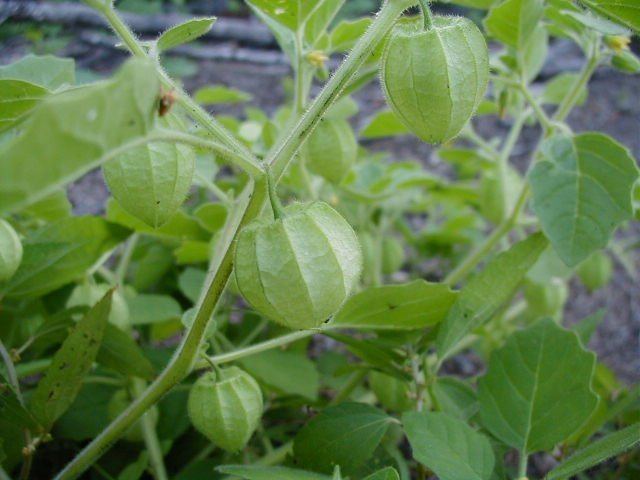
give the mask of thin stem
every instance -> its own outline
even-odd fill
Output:
[[[270,172],[267,176],[269,194],[269,198],[273,213],[275,219],[280,219],[284,217],[285,213],[282,205],[278,197],[274,180]]]
[[[134,232],[128,240],[125,247],[115,272],[116,278],[116,283],[119,285],[123,285],[125,281],[126,275],[134,252],[140,235]]]
[[[215,365],[219,365],[230,362],[272,349],[283,346],[301,339],[303,339],[318,333],[321,333],[322,329],[316,329],[312,330],[303,330],[294,332],[243,348],[209,357],[209,361]],[[209,362],[199,362],[195,368],[202,368],[208,366]]]
[[[348,399],[353,392],[362,382],[367,374],[367,369],[362,369],[355,372],[354,371],[345,384],[335,396],[330,403],[332,405],[336,405]]]
[[[451,285],[455,285],[471,271],[499,242],[504,235],[510,231],[517,222],[518,217],[524,206],[528,197],[529,191],[529,187],[527,183],[521,191],[515,206],[509,217],[502,222],[480,246],[476,249],[451,272],[445,278],[444,282]]]
[[[201,125],[213,135],[227,145],[238,155],[243,157],[248,161],[259,164],[254,155],[243,145],[222,125],[210,115],[201,107],[180,87],[166,74],[158,63],[157,67],[161,80],[166,88],[176,91],[178,95],[178,103],[189,112],[193,119]],[[144,58],[150,58],[147,53],[131,30],[122,20],[109,2],[109,4],[97,5],[92,5],[103,14],[113,29],[134,56]]]
[[[545,133],[553,130],[553,123],[544,111],[538,102],[533,96],[527,85],[523,81],[519,86],[520,90],[529,104],[532,108]]]
[[[598,52],[599,45],[598,42],[594,41],[594,45],[589,59],[583,67],[578,77],[575,81],[569,93],[560,104],[553,118],[556,121],[561,122],[565,120],[579,99],[581,93],[598,66],[600,59]]]
[[[151,415],[146,414],[141,417],[140,423],[146,448],[149,455],[149,460],[154,476],[158,480],[168,480],[168,477],[163,458],[163,454],[157,434],[155,423]],[[136,398],[144,394],[146,383],[143,379],[134,378],[132,384],[132,391]]]
[[[20,405],[24,406],[24,400],[20,390],[20,385],[14,364],[9,353],[5,347],[1,339],[0,341],[0,355],[5,365],[9,383],[14,391]],[[23,461],[20,473],[20,479],[24,480],[28,479],[30,473],[33,457],[33,452],[30,448],[31,444],[31,433],[28,428],[24,428],[23,431],[25,446],[23,450]]]
[[[298,117],[303,111],[307,100],[305,80],[305,66],[303,52],[303,31],[300,27],[294,36],[296,61],[295,70],[294,106],[293,115],[294,117]]]
[[[245,193],[238,201],[245,200],[245,204],[238,207],[240,214],[231,215],[222,238],[218,244],[222,246],[219,254],[212,259],[212,272],[207,282],[206,292],[198,303],[196,317],[168,365],[153,383],[99,435],[95,438],[55,477],[59,480],[76,478],[101,456],[119,437],[168,391],[182,380],[192,369],[214,309],[226,285],[233,266],[233,244],[241,227],[257,216],[261,210],[266,196],[265,184],[262,182],[255,185],[251,183],[245,188]]]
[[[231,206],[232,202],[231,198],[224,192],[213,182],[206,178],[199,172],[195,172],[195,178],[206,188],[215,195],[218,200],[227,206]]]
[[[419,0],[420,7],[423,15],[424,27],[425,30],[430,30],[433,26],[433,18],[431,10],[429,5],[431,0]]]
[[[527,473],[528,455],[523,452],[520,452],[519,456],[518,475],[519,480],[527,479],[526,478]]]

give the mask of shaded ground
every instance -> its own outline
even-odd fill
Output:
[[[592,339],[592,346],[604,362],[611,367],[627,382],[640,382],[640,287],[634,283],[621,266],[617,263],[613,282],[607,288],[590,295],[577,281],[572,282],[570,298],[565,313],[568,322],[574,322],[602,307],[607,311],[604,321]],[[568,121],[575,131],[596,130],[603,131],[628,146],[636,158],[640,158],[640,82],[639,78],[620,74],[608,69],[601,69],[590,84],[590,94],[586,103],[574,111]],[[288,68],[278,65],[268,66],[215,61],[200,61],[198,73],[184,82],[188,90],[207,84],[224,84],[250,92],[254,97],[253,104],[271,113],[282,103],[284,96],[283,79],[288,73]],[[69,193],[77,214],[100,213],[108,194],[99,171],[88,175],[71,186]],[[371,142],[371,148],[389,150],[395,158],[416,158],[421,160],[427,169],[443,172],[445,168],[431,153],[431,148],[414,138],[403,137],[390,140]],[[106,73],[117,65],[124,56],[110,49],[93,47],[89,50],[79,45],[69,45],[65,54],[76,57],[80,66],[91,67]],[[354,120],[357,126],[363,125],[369,115],[385,105],[378,85],[370,85],[356,96],[362,109]],[[547,76],[557,73],[557,64],[573,70],[579,67],[580,59],[571,48],[559,44],[552,53],[550,62],[542,73]],[[514,151],[513,161],[522,169],[526,168],[528,157],[539,136],[536,129],[528,128]],[[509,124],[492,118],[477,120],[477,129],[486,137],[503,135]],[[14,60],[23,54],[25,47],[18,42],[5,44],[0,53],[0,65]],[[243,107],[231,107],[220,111],[241,116]],[[635,270],[640,273],[640,261],[636,257]],[[632,230],[637,237],[640,230],[636,224]]]

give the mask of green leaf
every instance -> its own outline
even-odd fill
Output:
[[[107,385],[96,383],[85,383],[71,406],[60,418],[56,423],[54,433],[56,437],[64,438],[77,441],[82,441],[91,439],[99,435],[104,428],[109,425],[110,419],[108,413],[108,404],[116,390],[113,385]]]
[[[33,432],[38,432],[41,428],[38,422],[31,412],[23,405],[18,398],[16,393],[11,385],[5,377],[0,369],[0,379],[4,382],[0,391],[0,415],[5,422],[20,429],[26,428]]]
[[[640,442],[640,423],[636,423],[618,431],[610,434],[594,442],[581,450],[576,452],[558,466],[553,469],[545,478],[548,480],[556,480],[569,478],[610,458],[621,454],[630,449]]]
[[[636,33],[640,32],[640,8],[638,8],[637,0],[581,0],[579,1],[595,12],[604,16],[620,24],[633,29]]]
[[[44,427],[48,431],[59,417],[72,405],[82,386],[83,379],[90,370],[100,347],[109,316],[113,291],[110,291],[80,320],[54,356],[52,363],[39,383],[31,398],[30,403],[34,415]]]
[[[319,374],[314,363],[306,357],[305,353],[290,351],[270,350],[242,359],[240,362],[244,369],[260,382],[282,394],[297,395],[312,400],[316,400],[318,396],[319,384]]]
[[[591,338],[591,337],[603,320],[606,312],[605,309],[601,309],[583,318],[576,323],[572,325],[572,329],[576,332],[581,341],[584,346],[587,346]]]
[[[51,222],[70,216],[72,212],[72,207],[67,197],[66,191],[62,189],[53,193],[39,201],[33,203],[24,209],[21,213],[43,220]]]
[[[324,473],[331,473],[335,465],[339,465],[343,473],[347,475],[353,475],[373,454],[393,420],[383,412],[372,406],[360,403],[344,403],[327,408],[307,423],[297,434],[294,441],[294,453],[296,460],[307,468]]]
[[[473,277],[460,292],[456,300],[440,327],[436,343],[440,360],[446,358],[459,341],[469,333],[489,320],[505,302],[509,300],[529,269],[535,264],[538,258],[547,245],[547,241],[542,234],[537,233],[520,242],[515,244],[508,250],[499,254],[487,264],[484,270]]]
[[[369,27],[372,21],[371,18],[366,17],[351,21],[347,20],[342,21],[331,31],[330,38],[331,50],[334,52],[339,52],[343,53],[351,50],[357,41],[366,31]]]
[[[276,479],[281,480],[329,480],[331,477],[319,474],[291,468],[280,467],[247,466],[241,465],[226,465],[215,468],[218,472],[242,478],[246,480],[272,480]]]
[[[445,318],[458,294],[444,284],[430,283],[423,280],[416,280],[407,284],[371,287],[351,297],[335,316],[331,324],[343,328],[374,329],[399,329],[404,330],[419,329],[437,324]]]
[[[400,480],[400,477],[397,471],[392,467],[387,467],[366,477],[364,480]]]
[[[44,97],[49,94],[48,90],[42,87],[26,81],[9,79],[0,79],[0,132],[12,127],[21,121],[39,102]]]
[[[63,58],[59,58],[51,55],[39,56],[30,54],[13,63],[5,66],[0,66],[0,79],[7,79],[22,80],[39,86],[48,90],[55,90],[65,85],[69,86],[75,84],[75,67],[73,59]]]
[[[45,98],[25,122],[21,134],[5,144],[0,152],[0,170],[4,173],[0,178],[0,213],[14,212],[51,194],[101,164],[108,154],[128,141],[146,134],[153,126],[159,88],[154,66],[149,62],[131,59],[112,80],[66,91]]]
[[[554,77],[545,85],[545,89],[541,97],[541,102],[546,104],[559,105],[566,96],[573,90],[578,74],[565,72]],[[577,97],[576,105],[581,105],[586,101],[588,93],[586,86],[583,86],[580,91]]]
[[[574,136],[557,135],[544,141],[541,147],[541,158],[530,173],[529,178],[533,194],[533,207],[540,220],[544,232],[560,257],[569,266],[575,266],[595,251],[605,247],[608,243],[612,233],[619,224],[632,218],[632,188],[638,177],[638,169],[629,151],[610,137],[600,133],[585,133]]]
[[[251,94],[240,90],[219,85],[214,86],[206,86],[199,89],[194,93],[194,100],[203,105],[233,104],[245,102],[249,101],[253,98]]]
[[[205,17],[201,18],[195,18],[170,28],[161,34],[157,41],[157,47],[159,52],[163,52],[183,44],[188,43],[204,35],[210,31],[216,19],[215,17]]]
[[[486,375],[480,379],[478,393],[481,407],[480,412],[483,425],[500,440],[526,454],[550,450],[578,429],[589,418],[599,399],[590,387],[595,365],[595,355],[585,350],[575,333],[562,328],[550,319],[545,319],[524,330],[514,333],[507,341],[504,347],[494,352],[490,359]]]
[[[311,45],[317,45],[319,40],[322,40],[323,35],[328,27],[344,4],[346,0],[316,0],[310,3],[315,5],[308,18],[305,23],[305,40]],[[300,3],[306,0],[296,0]]]
[[[132,338],[130,334],[124,332],[114,325],[108,324],[105,330],[103,341],[97,356],[97,362],[107,367],[115,370],[124,375],[130,376],[134,376],[146,379],[151,379],[155,376],[155,371],[151,363],[145,356],[142,351]]]
[[[375,114],[368,122],[359,133],[360,137],[366,139],[375,139],[399,135],[408,134],[409,130],[399,118],[390,110],[384,110]]]
[[[485,28],[489,34],[507,45],[520,49],[525,45],[528,39],[535,29],[542,17],[544,8],[544,4],[542,0],[507,0],[493,6],[484,21]]]
[[[431,390],[440,410],[449,415],[463,420],[467,420],[474,416],[477,412],[479,407],[476,393],[472,387],[464,381],[454,377],[443,377],[438,377]]]
[[[402,420],[406,434],[412,449],[414,458],[434,472],[440,480],[487,480],[491,478],[495,462],[494,454],[489,440],[483,435],[475,431],[463,421],[440,412],[408,412],[403,415]]]
[[[156,229],[139,220],[124,210],[122,206],[114,199],[112,198],[107,201],[106,212],[106,217],[108,220],[126,227],[137,232],[156,237],[163,238],[187,240],[208,240],[210,235],[200,224],[197,220],[191,217],[182,210],[177,211],[165,224]]]
[[[69,217],[53,223],[48,224],[28,235],[23,242],[24,250],[22,262],[17,272],[1,291],[4,296],[21,297],[43,295],[82,277],[88,269],[98,261],[102,255],[109,251],[125,239],[128,233],[125,229],[97,217]]]
[[[145,325],[164,322],[180,318],[182,314],[182,310],[178,302],[169,295],[153,294],[139,294],[128,300],[131,325]]]
[[[182,294],[190,300],[194,304],[196,304],[198,300],[207,275],[206,271],[197,268],[189,267],[180,274],[178,280],[178,285]]]

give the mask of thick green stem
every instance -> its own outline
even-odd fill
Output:
[[[526,478],[527,473],[528,455],[523,452],[520,452],[518,470],[518,479],[521,480],[527,479]]]
[[[538,102],[533,96],[527,85],[523,82],[519,87],[522,93],[527,101],[533,109],[535,114],[545,133],[550,131],[553,129],[553,125],[551,121]]]
[[[291,160],[315,128],[328,109],[332,105],[360,68],[383,39],[392,27],[400,14],[415,2],[404,0],[390,0],[384,5],[367,31],[358,41],[351,52],[320,93],[314,100],[290,133],[274,147],[265,161],[271,166],[274,177],[276,181],[280,180]]]
[[[190,372],[198,355],[198,351],[215,307],[225,287],[233,266],[233,244],[241,227],[257,216],[261,210],[266,196],[266,182],[261,182],[254,187],[252,183],[246,187],[249,191],[247,204],[236,225],[232,218],[227,227],[229,238],[220,239],[224,246],[216,265],[212,265],[213,273],[209,281],[206,293],[199,302],[196,316],[192,325],[166,368],[152,384],[119,416],[99,435],[82,450],[57,476],[59,480],[76,478],[103,454],[135,422],[166,393]]]
[[[82,450],[57,476],[58,480],[76,478],[98,458],[136,421],[167,392],[178,383],[191,371],[211,316],[221,294],[225,287],[233,266],[232,244],[237,237],[240,227],[256,217],[262,209],[267,196],[266,181],[260,181],[255,188],[251,185],[248,203],[241,216],[241,221],[236,224],[231,220],[228,225],[230,238],[220,243],[225,246],[218,263],[210,265],[212,273],[206,283],[207,289],[198,304],[196,318],[167,367],[153,383],[117,418],[99,435]],[[351,53],[289,135],[270,153],[268,164],[275,168],[275,181],[279,180],[286,170],[295,153],[364,62],[382,40],[402,11],[414,3],[407,0],[390,0],[385,5],[368,31],[358,42]],[[139,45],[131,33],[112,10],[108,9],[111,13],[107,18],[135,54],[140,54],[133,44]],[[231,361],[244,355],[238,356],[238,351],[221,355],[218,361]],[[204,126],[212,130],[213,120],[207,115]],[[302,338],[311,334],[306,332],[294,332]],[[251,157],[244,157],[247,164],[255,163]]]

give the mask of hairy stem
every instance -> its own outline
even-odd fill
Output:
[[[247,186],[247,206],[241,209],[240,220],[236,225],[232,218],[227,225],[228,240],[219,242],[225,247],[212,263],[211,273],[206,283],[206,290],[198,303],[196,316],[192,325],[166,368],[152,384],[118,417],[99,435],[82,450],[55,478],[59,480],[76,478],[103,454],[141,415],[190,372],[197,357],[199,348],[214,309],[225,287],[233,266],[232,248],[241,227],[258,215],[262,209],[267,197],[266,180]],[[281,178],[296,152],[363,63],[388,32],[402,11],[414,3],[407,0],[389,0],[382,9],[368,31],[358,42],[352,51],[288,136],[276,146],[268,157],[268,164],[275,168],[274,178],[276,182]],[[130,43],[138,44],[133,35],[112,10],[108,10],[113,14],[108,19],[119,34],[131,37],[123,39],[131,49]],[[237,351],[221,355],[227,362],[238,358]],[[254,163],[252,159],[244,158],[248,165]],[[207,118],[207,124],[210,128],[212,119]],[[263,169],[256,167],[261,173]]]
[[[213,262],[213,272],[207,284],[206,292],[198,303],[196,316],[192,325],[166,368],[146,390],[99,435],[84,448],[57,476],[59,480],[76,478],[94,462],[136,421],[167,392],[190,372],[197,357],[199,348],[218,300],[225,287],[233,265],[233,244],[241,227],[259,214],[266,198],[266,182],[255,185],[251,184],[246,187],[247,204],[240,207],[242,212],[236,224],[232,217],[227,225],[227,238],[222,238],[220,244],[224,246]]]
[[[589,81],[598,66],[600,59],[598,52],[599,46],[598,42],[595,41],[590,55],[587,62],[586,62],[571,88],[569,95],[566,96],[560,104],[553,118],[559,122],[564,121],[575,106],[580,96],[580,94]]]
[[[280,180],[291,160],[315,128],[328,109],[335,101],[378,45],[390,30],[398,17],[405,9],[415,3],[407,0],[390,0],[384,5],[367,31],[358,41],[350,53],[316,98],[312,102],[309,107],[288,135],[278,142],[267,157],[266,161],[271,167],[276,182]]]
[[[200,106],[180,87],[165,73],[158,63],[158,71],[162,82],[167,89],[174,90],[178,95],[178,102],[192,117],[195,121],[215,137],[227,145],[237,155],[243,157],[248,161],[258,164],[259,162],[247,148],[242,144],[222,125],[210,115]],[[129,27],[125,24],[112,6],[104,4],[100,6],[94,3],[91,5],[103,14],[113,29],[134,56],[145,58],[149,58],[149,56]]]
[[[429,31],[433,26],[433,18],[431,10],[429,5],[431,0],[419,0],[420,7],[423,15],[424,29]]]

